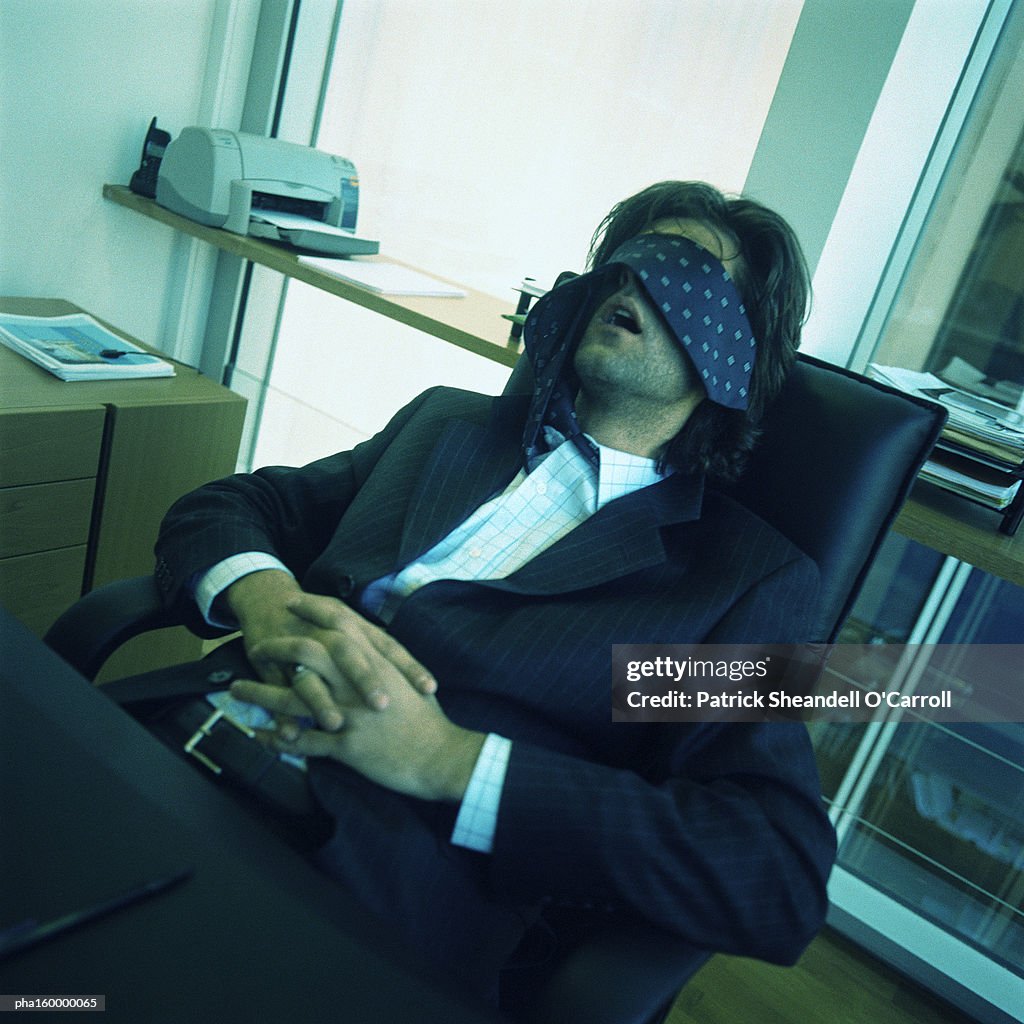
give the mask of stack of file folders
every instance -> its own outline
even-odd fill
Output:
[[[999,515],[999,531],[1011,535],[1015,533],[1024,517],[1024,415],[1007,405],[979,393],[982,387],[967,387],[976,379],[980,383],[982,375],[958,359],[940,377],[930,373],[872,364],[868,368],[868,375],[903,391],[939,402],[948,410],[949,418],[936,447],[920,473],[922,479],[996,511]]]

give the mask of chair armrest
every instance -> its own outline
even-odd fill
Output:
[[[83,596],[54,622],[43,638],[48,646],[87,678],[94,679],[107,658],[120,646],[137,635],[151,630],[180,625],[181,619],[161,602],[153,577],[148,575],[129,578],[100,586]]]

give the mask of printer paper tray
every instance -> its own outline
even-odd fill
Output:
[[[336,256],[371,255],[379,252],[379,242],[330,225],[323,224],[308,218],[286,213],[262,211],[259,215],[254,215],[250,218],[249,235],[283,242],[301,251]]]

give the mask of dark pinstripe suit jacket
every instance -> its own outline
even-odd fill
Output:
[[[405,600],[389,629],[440,680],[439,698],[452,719],[469,728],[498,732],[514,742],[488,876],[498,896],[522,903],[549,900],[636,912],[701,946],[782,961],[794,960],[824,918],[826,877],[835,851],[806,732],[801,724],[612,725],[610,713],[610,644],[617,642],[783,643],[800,640],[817,585],[814,564],[772,529],[695,478],[678,475],[611,503],[505,581],[435,582]],[[436,388],[403,409],[381,434],[352,450],[299,469],[274,468],[212,484],[181,500],[167,516],[158,546],[157,578],[165,597],[192,615],[182,587],[192,574],[242,549],[272,551],[293,569],[306,589],[355,601],[366,584],[412,561],[448,533],[518,472],[526,397],[493,398]]]

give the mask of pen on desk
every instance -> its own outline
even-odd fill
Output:
[[[0,960],[24,951],[44,941],[160,893],[183,881],[192,874],[193,868],[187,867],[171,875],[147,882],[98,903],[72,912],[50,921],[39,924],[34,918],[23,921],[0,932]]]
[[[130,350],[125,350],[105,349],[100,352],[100,357],[107,359],[116,359],[122,356],[133,354]]]

